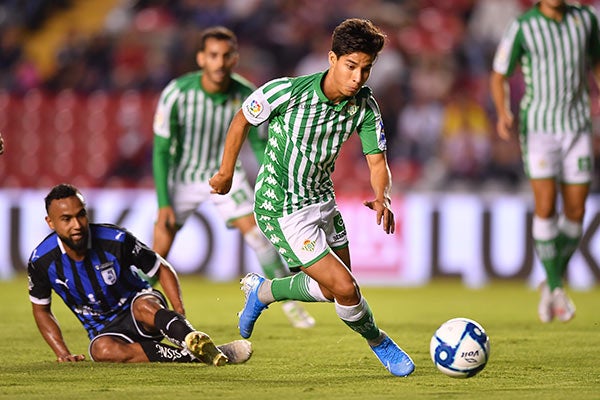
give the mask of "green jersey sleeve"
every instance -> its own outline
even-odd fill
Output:
[[[520,24],[516,19],[508,27],[504,33],[501,41],[498,46],[493,62],[493,70],[498,73],[505,76],[511,76],[514,72],[516,66],[522,55],[524,50],[523,43],[523,36]]]
[[[357,131],[361,140],[363,155],[380,153],[386,150],[386,141],[383,122],[381,116],[378,104],[370,94],[365,100],[366,101],[365,116],[361,124],[357,127]]]

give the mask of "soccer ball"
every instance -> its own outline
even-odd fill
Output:
[[[433,361],[437,368],[443,373],[454,378],[468,378],[473,376],[480,372],[486,366],[490,353],[490,348],[489,339],[485,331],[481,325],[475,321],[465,318],[454,318],[445,322],[437,329],[430,342],[430,354]]]

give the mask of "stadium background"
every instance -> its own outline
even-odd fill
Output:
[[[495,134],[493,109],[487,88],[492,56],[500,36],[508,21],[532,3],[528,0],[407,0],[403,1],[317,0],[162,0],[130,1],[114,0],[14,0],[0,3],[0,127],[7,149],[0,159],[0,280],[23,271],[30,251],[47,232],[42,199],[51,185],[69,181],[84,190],[96,221],[122,223],[149,244],[156,209],[151,171],[152,115],[159,92],[171,78],[193,69],[197,31],[216,23],[230,27],[239,36],[241,59],[237,71],[258,85],[278,76],[303,74],[325,69],[331,31],[343,18],[357,16],[371,19],[383,28],[389,40],[369,79],[383,113],[394,180],[394,209],[398,216],[398,234],[391,238],[383,235],[360,204],[369,194],[368,172],[357,141],[351,140],[343,151],[335,172],[336,191],[347,220],[357,275],[364,283],[402,285],[424,284],[435,276],[459,276],[466,285],[479,286],[492,279],[523,279],[534,285],[542,276],[528,236],[532,202],[522,171],[517,141],[501,142]],[[203,273],[216,280],[229,280],[258,267],[236,233],[226,230],[208,206],[202,208],[177,239],[170,261],[183,273]],[[600,173],[596,173],[588,209],[583,247],[574,257],[569,279],[575,288],[591,288],[600,277],[600,235],[596,234],[600,221]],[[595,124],[596,169],[600,168],[600,119]],[[515,99],[523,92],[519,77],[510,80]],[[593,115],[600,115],[598,95],[594,89]],[[252,172],[257,167],[247,153],[243,159]],[[600,2],[582,1],[599,7]]]

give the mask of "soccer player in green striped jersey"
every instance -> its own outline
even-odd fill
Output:
[[[496,52],[490,84],[493,99],[498,116],[497,129],[501,138],[510,139],[515,124],[511,113],[507,77],[513,73],[517,64],[521,65],[526,88],[520,107],[519,129],[524,168],[532,188],[535,205],[532,231],[536,252],[544,267],[546,279],[541,285],[541,297],[538,309],[539,319],[545,323],[557,318],[565,323],[574,317],[575,307],[563,289],[563,282],[569,259],[577,247],[582,233],[582,223],[593,170],[592,165],[593,156],[590,99],[588,91],[588,74],[590,65],[597,82],[600,77],[600,33],[594,8],[567,3],[563,0],[541,0],[509,25]],[[557,201],[560,192],[562,199],[562,210],[558,212]]]
[[[333,302],[338,317],[352,329],[364,337],[377,357],[394,376],[407,376],[414,371],[414,362],[376,323],[373,314],[352,273],[347,235],[343,220],[336,204],[331,175],[341,146],[353,132],[358,132],[369,169],[374,198],[363,203],[375,212],[376,221],[387,234],[394,233],[395,223],[390,203],[391,175],[386,158],[386,143],[380,111],[370,89],[364,85],[385,40],[384,34],[367,19],[347,19],[334,30],[331,50],[328,55],[330,68],[326,71],[305,76],[276,79],[265,84],[248,97],[234,118],[228,131],[221,168],[209,181],[215,193],[228,193],[235,178],[237,157],[250,127],[268,123],[269,133],[264,160],[257,179],[254,211],[260,228],[278,249],[290,266],[302,270],[295,276],[268,280],[257,274],[249,274],[241,280],[246,299],[239,321],[240,335],[246,339],[250,336],[257,318],[273,302],[291,299],[307,302]]]
[[[213,27],[207,29],[201,34],[197,60],[201,70],[189,73],[171,81],[161,94],[155,114],[154,125],[153,169],[159,209],[154,231],[153,249],[163,257],[167,257],[177,232],[192,213],[205,201],[212,201],[229,226],[237,228],[241,232],[246,243],[254,250],[265,274],[271,278],[290,275],[289,270],[276,250],[257,227],[253,213],[253,191],[240,164],[236,165],[237,176],[230,194],[223,196],[212,194],[207,180],[218,170],[228,126],[244,99],[256,88],[232,70],[238,62],[237,37],[226,27]],[[310,328],[316,323],[298,302],[288,301],[281,306],[293,326],[300,328]],[[266,139],[260,139],[256,129],[251,132],[251,145],[261,162]]]

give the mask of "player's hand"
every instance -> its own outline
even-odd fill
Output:
[[[76,354],[78,355],[70,354],[66,354],[68,355],[58,356],[57,358],[57,362],[75,362],[84,361],[86,357],[82,354]]]
[[[165,227],[169,231],[173,232],[177,230],[175,212],[171,206],[165,206],[160,208],[159,207],[158,215],[156,223],[159,226]]]
[[[209,180],[209,184],[212,188],[211,193],[221,194],[222,195],[226,194],[230,191],[232,184],[232,177],[224,175],[220,170]]]
[[[370,201],[364,201],[363,204],[372,210],[376,211],[376,220],[378,225],[383,225],[384,231],[388,234],[393,234],[395,230],[395,224],[394,215],[389,205],[389,202],[384,202],[380,200],[374,200]]]
[[[498,136],[504,140],[509,140],[513,137],[514,121],[514,117],[510,111],[504,111],[498,116],[497,127]]]

